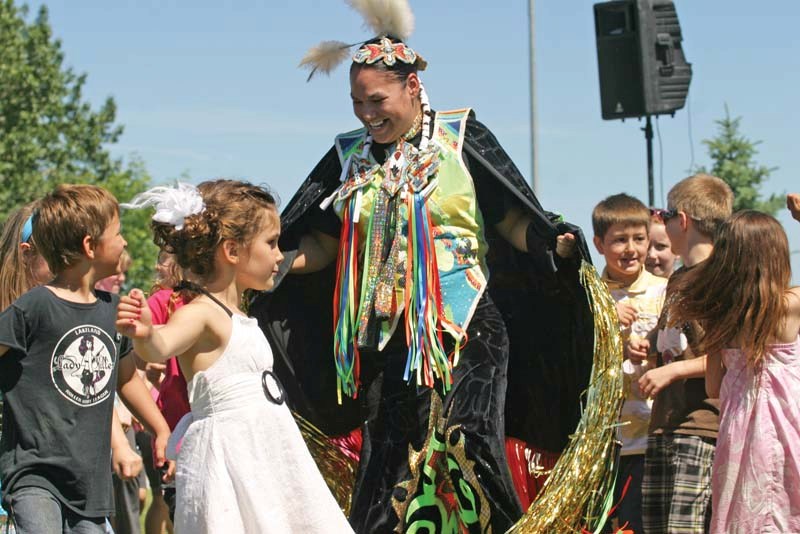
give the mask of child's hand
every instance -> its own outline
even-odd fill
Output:
[[[145,299],[142,291],[138,289],[134,289],[126,296],[122,296],[119,303],[117,316],[116,327],[119,332],[124,335],[131,338],[146,338],[150,336],[153,330],[151,313]]]
[[[163,481],[168,482],[174,478],[175,468],[175,462],[166,459],[166,449],[170,434],[169,432],[162,432],[157,434],[154,440],[153,453],[154,455],[155,467],[161,469]]]
[[[112,468],[117,477],[123,480],[131,479],[137,477],[143,468],[143,463],[142,458],[126,444],[120,447],[112,448]]]
[[[647,358],[650,347],[650,343],[647,339],[633,338],[628,341],[628,343],[625,348],[625,356],[634,364],[640,364]]]
[[[565,259],[573,257],[575,253],[576,241],[575,236],[569,232],[561,235],[557,236],[556,245],[556,254]]]
[[[629,304],[624,302],[617,302],[616,307],[619,318],[620,324],[624,327],[628,327],[635,321],[637,316],[637,312],[635,308]]]
[[[161,480],[165,483],[170,483],[174,481],[176,468],[176,462],[172,460],[167,460],[160,470],[161,474]]]
[[[158,388],[163,380],[163,376],[166,370],[166,364],[162,363],[157,363],[147,362],[145,365],[145,375],[148,381],[156,387]]]
[[[800,221],[800,194],[796,193],[791,193],[787,195],[787,207],[791,213],[792,216],[795,220]]]
[[[642,395],[647,398],[655,397],[658,393],[671,384],[674,379],[674,376],[670,368],[671,366],[669,365],[648,370],[639,380],[639,385]]]

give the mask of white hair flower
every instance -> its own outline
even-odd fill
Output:
[[[175,187],[165,186],[157,186],[134,197],[131,202],[120,204],[125,208],[142,208],[154,205],[156,211],[152,218],[154,221],[171,225],[180,230],[184,227],[185,217],[202,213],[205,209],[205,204],[197,188],[191,184],[178,182]]]

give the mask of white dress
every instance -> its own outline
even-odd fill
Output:
[[[352,533],[351,528],[320,474],[285,403],[277,405],[266,397],[262,384],[262,371],[273,368],[273,356],[269,345],[255,319],[233,314],[230,340],[222,355],[209,369],[196,374],[188,384],[191,412],[176,429],[172,443],[180,439],[181,427],[186,428],[177,458],[175,530],[177,534],[226,533]]]

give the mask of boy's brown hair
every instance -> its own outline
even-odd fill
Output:
[[[614,224],[621,224],[625,226],[644,226],[649,233],[650,219],[650,210],[639,200],[625,193],[621,193],[608,197],[596,205],[592,213],[592,223],[594,235],[600,239],[604,239],[607,232]]]
[[[119,205],[116,199],[111,193],[99,186],[85,185],[60,184],[41,200],[35,215],[33,235],[38,251],[45,259],[52,273],[56,275],[75,264],[84,257],[83,241],[86,236],[90,236],[94,242],[98,241],[115,216],[119,216]]]
[[[667,207],[684,212],[693,220],[695,228],[706,237],[713,237],[719,225],[731,216],[733,207],[734,196],[730,186],[721,179],[707,174],[699,173],[683,179],[670,189],[667,198]]]

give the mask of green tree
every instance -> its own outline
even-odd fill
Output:
[[[27,6],[17,6],[14,0],[0,0],[0,220],[4,220],[9,212],[19,206],[43,195],[59,183],[92,183],[106,187],[122,201],[147,188],[151,181],[140,160],[135,160],[125,168],[120,160],[112,157],[106,146],[117,142],[122,132],[122,126],[115,124],[116,104],[110,96],[95,110],[82,96],[87,74],[77,74],[65,64],[60,41],[54,38],[46,7],[42,6],[32,21],[28,21]],[[156,248],[151,244],[146,214],[124,213],[125,234],[134,263],[130,278],[137,284],[150,284]]]
[[[760,188],[776,168],[758,164],[753,160],[757,152],[756,148],[762,141],[752,141],[740,133],[741,117],[731,118],[727,105],[725,105],[725,118],[715,121],[718,127],[717,135],[710,139],[703,140],[713,164],[711,168],[699,167],[697,172],[703,172],[719,177],[729,184],[735,194],[734,211],[745,209],[754,209],[774,215],[782,208],[785,202],[785,195],[772,194],[766,199],[761,199]]]

